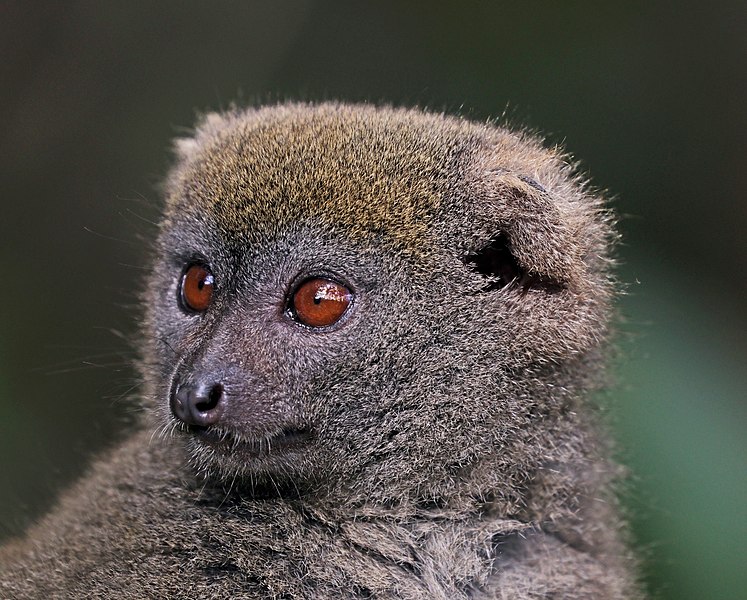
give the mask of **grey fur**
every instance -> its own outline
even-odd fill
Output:
[[[145,418],[140,430],[98,462],[45,519],[0,552],[2,598],[185,597],[194,598],[612,599],[640,597],[611,486],[617,476],[587,397],[601,382],[613,285],[609,248],[614,239],[608,213],[561,151],[544,149],[531,135],[414,110],[331,104],[292,104],[207,115],[191,138],[177,142],[178,160],[167,181],[165,206],[152,276],[147,287],[142,344]],[[224,383],[227,401],[220,430],[230,441],[216,449],[175,421],[168,407],[172,386],[206,375]],[[335,277],[356,292],[353,305],[339,324],[320,332],[298,324],[287,314],[287,295],[298,278],[320,274]],[[177,287],[184,264],[197,257],[210,265],[217,280],[213,302],[205,314],[186,314],[177,303]],[[478,262],[493,242],[515,258],[516,277],[510,282]],[[299,449],[267,449],[289,428],[313,436]]]

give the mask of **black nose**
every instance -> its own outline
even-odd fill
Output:
[[[223,386],[218,383],[207,384],[202,382],[195,384],[180,385],[172,395],[171,402],[171,410],[175,417],[186,424],[203,427],[216,424],[219,420],[223,409],[224,391]]]

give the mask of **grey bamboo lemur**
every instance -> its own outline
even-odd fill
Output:
[[[142,354],[146,422],[131,438],[98,463],[25,538],[2,549],[0,598],[178,597],[203,598],[606,599],[639,597],[610,487],[614,474],[585,398],[600,382],[612,286],[608,250],[613,236],[607,212],[561,152],[545,149],[533,137],[442,115],[370,106],[289,104],[206,116],[192,139],[178,140],[178,160],[167,181],[165,206],[152,274],[146,286]]]

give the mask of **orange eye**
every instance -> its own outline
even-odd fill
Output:
[[[184,273],[180,285],[180,297],[182,305],[185,309],[194,312],[204,312],[209,306],[212,298],[215,285],[214,276],[206,265],[198,264],[191,264]]]
[[[315,278],[304,281],[295,291],[292,298],[292,311],[297,320],[306,325],[313,327],[325,327],[333,325],[343,316],[351,302],[353,296],[349,289],[342,285],[327,279]]]

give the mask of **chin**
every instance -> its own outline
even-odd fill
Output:
[[[300,428],[287,428],[263,437],[247,437],[217,428],[192,428],[181,433],[185,438],[191,465],[199,477],[218,485],[253,497],[300,495],[318,480],[319,466],[317,452],[312,431]]]

